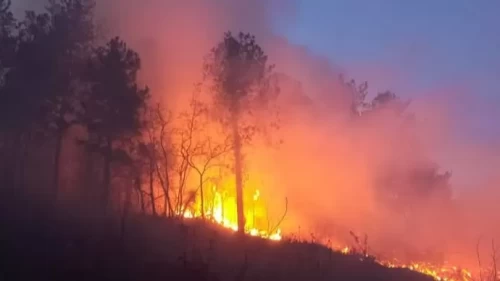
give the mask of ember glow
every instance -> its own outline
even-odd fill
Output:
[[[205,209],[205,218],[223,227],[231,230],[237,233],[238,229],[235,198],[227,196],[228,192],[223,190],[218,190],[215,184],[212,188],[213,199]],[[247,222],[245,231],[248,235],[255,236],[275,241],[282,241],[281,230],[278,226],[272,229],[268,221],[266,229],[263,222],[268,219],[267,211],[260,200],[260,191],[256,188],[251,201],[246,202],[248,206],[245,213]],[[198,198],[197,202],[190,208],[184,211],[182,215],[185,219],[202,218],[201,205]]]
[[[388,260],[380,260],[374,257],[376,262],[384,266],[391,268],[404,268],[424,274],[432,277],[438,281],[470,281],[475,280],[472,275],[471,271],[467,269],[452,265],[446,263],[442,265],[436,265],[431,263],[425,262],[414,262],[406,263],[396,260],[398,259]],[[347,246],[341,248],[336,248],[332,249],[346,255],[359,255],[351,248]],[[362,254],[360,258],[364,258]]]
[[[437,266],[427,263],[412,263],[407,265],[405,264],[399,264],[395,261],[393,262],[381,262],[381,264],[391,268],[399,267],[400,268],[405,268],[425,274],[431,276],[439,281],[468,281],[473,280],[472,275],[469,270],[459,268],[456,266],[442,265],[444,266]]]
[[[470,270],[446,263],[439,265],[423,261],[406,263],[395,259],[390,260],[380,259],[373,257],[377,263],[390,268],[404,268],[424,274],[432,277],[438,281],[472,281],[474,279]],[[214,184],[211,191],[213,195],[213,200],[205,209],[205,218],[210,221],[234,232],[238,232],[235,198],[227,196],[228,191],[224,190],[219,190]],[[276,241],[283,241],[282,232],[280,228],[270,232],[269,227],[266,229],[262,223],[255,223],[267,219],[267,210],[263,206],[261,200],[261,194],[259,189],[255,189],[251,197],[246,206],[252,206],[246,208],[247,228],[244,232],[248,235]],[[368,255],[364,256],[359,254],[360,251],[350,246],[338,247],[333,247],[327,243],[321,243],[325,246],[334,251],[339,252],[345,255],[353,255],[360,256],[361,259],[368,258]],[[182,215],[185,219],[201,219],[202,215],[201,208],[201,202],[198,201]]]

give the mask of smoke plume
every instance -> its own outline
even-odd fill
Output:
[[[118,34],[140,53],[143,62],[142,81],[150,86],[154,97],[173,110],[181,109],[192,93],[194,83],[200,81],[203,58],[221,38],[225,31],[253,33],[276,67],[276,72],[283,74],[280,97],[282,129],[277,133],[284,143],[276,148],[258,142],[246,152],[246,170],[252,183],[259,184],[274,216],[278,216],[283,210],[285,197],[289,199],[288,212],[284,227],[284,233],[298,233],[308,239],[310,232],[335,240],[338,244],[352,244],[349,231],[368,235],[371,249],[381,255],[411,255],[412,250],[419,253],[433,251],[444,254],[442,259],[471,264],[475,263],[475,244],[479,237],[495,237],[498,233],[497,217],[499,193],[496,187],[500,182],[498,175],[498,144],[485,144],[457,133],[457,128],[468,119],[467,114],[457,114],[450,109],[450,104],[457,101],[460,91],[448,89],[421,99],[416,94],[408,110],[415,113],[415,122],[409,125],[389,114],[375,114],[360,121],[352,121],[346,114],[352,101],[351,94],[338,78],[342,71],[341,66],[309,51],[306,47],[292,44],[273,30],[276,24],[293,26],[297,7],[291,0],[250,0],[246,1],[218,0],[167,1],[163,0],[99,0],[98,5],[98,17],[104,37]],[[381,175],[438,165],[440,173],[452,168],[453,204],[442,204],[437,200],[410,200],[412,211],[420,215],[407,216],[404,212],[396,212],[378,197]],[[402,182],[395,185],[404,190],[408,183]]]

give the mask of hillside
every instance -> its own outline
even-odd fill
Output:
[[[389,269],[368,261],[360,261],[358,257],[342,255],[316,244],[268,241],[251,237],[239,237],[215,226],[197,221],[182,222],[147,216],[131,216],[127,219],[123,238],[119,216],[102,216],[88,208],[77,208],[75,203],[70,206],[53,208],[39,200],[30,200],[14,192],[2,192],[0,216],[1,229],[0,240],[2,259],[0,266],[1,280],[174,280],[347,280],[351,281],[380,280],[430,281],[432,278],[404,269]]]

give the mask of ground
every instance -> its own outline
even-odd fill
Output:
[[[2,192],[0,202],[0,255],[0,280],[93,280],[145,280],[150,281],[163,280],[206,280],[221,281],[264,280],[311,281],[315,280],[378,281],[400,280],[405,281],[433,281],[430,277],[404,269],[389,269],[370,261],[361,261],[359,257],[333,252],[322,246],[310,243],[268,241],[253,237],[242,237],[213,225],[198,221],[184,221],[141,215],[130,215],[123,226],[120,216],[116,214],[101,215],[91,205],[75,207],[79,204],[53,205],[41,200],[28,199],[17,192]]]

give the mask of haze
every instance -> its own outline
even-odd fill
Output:
[[[246,151],[247,172],[251,181],[260,184],[274,217],[278,217],[283,209],[285,196],[289,201],[289,212],[283,228],[285,233],[301,232],[306,236],[313,232],[322,237],[350,241],[348,230],[368,234],[374,252],[387,253],[400,244],[424,251],[435,247],[443,250],[447,259],[471,265],[476,262],[473,257],[478,237],[498,237],[498,208],[500,173],[498,113],[495,109],[499,90],[496,80],[500,73],[498,17],[492,12],[500,8],[495,2],[442,1],[438,5],[433,1],[424,1],[405,7],[398,1],[351,2],[345,1],[302,1],[268,0],[244,1],[216,0],[171,1],[99,0],[98,4],[99,20],[106,26],[102,35],[119,33],[144,59],[141,81],[151,87],[153,97],[176,112],[184,107],[196,81],[200,81],[202,60],[226,30],[250,32],[255,35],[279,73],[287,74],[288,78],[281,82],[280,102],[283,126],[276,134],[284,142],[276,148],[258,142]],[[415,200],[414,205],[420,215],[408,219],[388,208],[375,197],[380,174],[437,164],[441,171],[452,171],[453,207]],[[368,80],[370,101],[378,92],[390,89],[402,98],[413,100],[408,110],[416,115],[416,124],[412,127],[403,126],[391,116],[377,114],[369,120],[352,124],[344,114],[351,101],[346,89],[338,80],[340,73],[359,82]],[[39,4],[14,0],[16,10]],[[309,97],[313,105],[293,102],[302,95]],[[473,10],[472,15],[464,12],[469,8]]]

